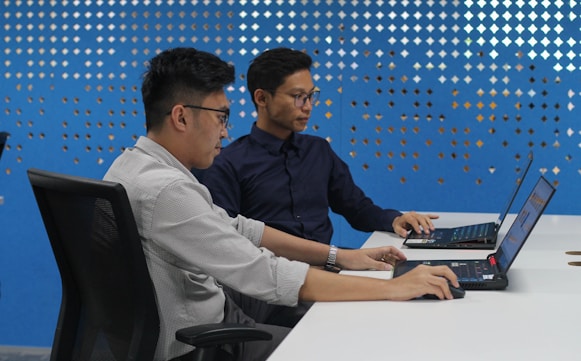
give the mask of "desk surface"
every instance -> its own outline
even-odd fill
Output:
[[[518,360],[545,359],[558,360],[579,359],[581,355],[579,341],[581,318],[581,268],[568,265],[568,261],[581,261],[581,257],[564,254],[570,250],[581,250],[581,216],[565,216],[543,215],[508,273],[509,287],[502,291],[468,291],[465,298],[447,301],[417,300],[403,302],[387,301],[359,302],[317,302],[270,357],[268,361],[297,360],[416,360]],[[409,259],[456,259],[481,258],[490,252],[481,250],[427,250],[409,249],[402,245],[402,239],[390,233],[374,232],[363,247],[393,245],[401,248]],[[496,219],[495,214],[476,214],[440,213],[441,219],[436,221],[436,226],[447,227],[481,222]],[[390,278],[392,272],[376,272],[364,271],[351,274]],[[514,215],[508,215],[498,237],[500,241],[514,219]]]

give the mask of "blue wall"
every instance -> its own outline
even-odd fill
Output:
[[[578,185],[581,166],[579,159],[580,134],[578,113],[580,52],[579,35],[581,6],[550,2],[512,2],[438,1],[379,1],[249,2],[147,2],[110,1],[52,2],[5,1],[2,9],[0,81],[2,111],[0,129],[12,133],[0,164],[0,196],[5,197],[0,209],[0,344],[50,346],[60,301],[60,280],[26,175],[26,168],[35,167],[100,178],[114,158],[145,131],[139,88],[146,61],[163,48],[189,45],[212,52],[237,65],[238,79],[228,93],[232,101],[232,139],[248,132],[254,115],[243,77],[250,59],[267,48],[287,46],[307,51],[315,60],[313,75],[323,94],[307,132],[327,138],[335,150],[348,162],[357,181],[379,205],[405,210],[498,212],[511,188],[524,157],[531,149],[536,155],[524,194],[541,173],[559,188],[547,213],[581,214]],[[337,244],[359,246],[369,235],[354,231],[335,217]]]

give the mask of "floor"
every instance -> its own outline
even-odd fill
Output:
[[[23,347],[5,346],[0,346],[0,361],[50,361],[50,348]]]

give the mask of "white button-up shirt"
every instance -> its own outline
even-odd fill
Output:
[[[309,265],[277,257],[268,250],[259,246],[265,223],[239,216],[232,218],[221,208],[213,204],[209,191],[172,155],[164,148],[147,137],[140,137],[134,147],[126,149],[112,165],[103,179],[120,183],[126,188],[139,231],[151,277],[155,286],[161,323],[160,336],[156,352],[156,360],[166,360],[189,352],[192,348],[175,340],[175,333],[178,329],[195,325],[223,321],[225,296],[220,284],[226,285],[242,293],[270,303],[293,306],[297,304],[299,291],[305,280]]]

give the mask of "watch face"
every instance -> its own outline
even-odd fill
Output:
[[[329,265],[334,266],[336,261],[337,247],[332,245],[331,244],[327,261],[327,265]]]

